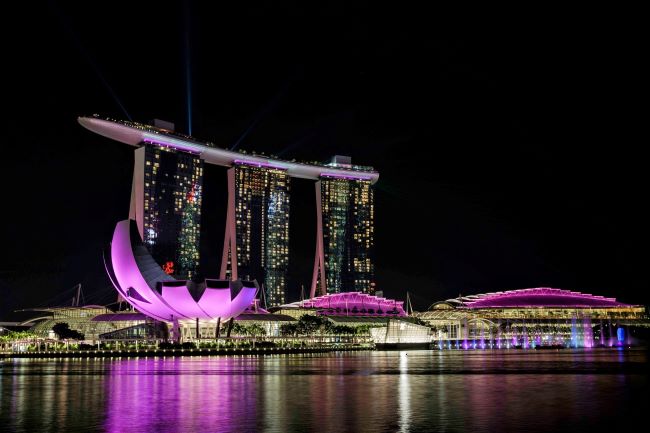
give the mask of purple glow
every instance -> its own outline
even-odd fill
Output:
[[[136,263],[131,246],[130,237],[130,224],[129,220],[119,221],[116,226],[113,237],[111,247],[111,260],[113,269],[117,282],[115,286],[125,300],[141,312],[151,317],[161,320],[170,320],[172,316],[179,317],[183,317],[179,313],[170,308],[157,293],[153,292],[141,274]],[[134,288],[143,300],[129,295],[130,288]]]
[[[403,301],[397,301],[359,292],[346,292],[344,293],[329,294],[290,304],[287,306],[321,309],[320,313],[324,315],[379,316],[408,316],[403,308]],[[392,314],[391,311],[398,311]]]
[[[97,389],[105,399],[105,417],[100,429],[108,433],[141,432],[182,432],[201,431],[250,432],[259,430],[257,420],[268,417],[258,399],[257,388],[248,385],[251,381],[244,375],[232,374],[238,371],[254,371],[259,368],[256,361],[244,360],[240,357],[225,357],[195,358],[191,362],[179,357],[166,359],[154,358],[134,358],[106,363],[107,374],[102,389]],[[208,374],[204,372],[218,372],[222,374]],[[189,398],[192,394],[203,398]],[[170,401],[175,405],[170,409]]]
[[[345,175],[341,174],[331,173],[326,173],[324,172],[319,175],[322,177],[338,178],[342,179],[353,180],[371,180],[371,178],[366,176]]]
[[[465,307],[473,309],[484,308],[513,308],[546,307],[583,308],[595,307],[599,308],[618,307],[630,307],[630,305],[617,302],[615,298],[609,298],[565,290],[550,288],[533,288],[501,292],[483,294],[461,299]]]
[[[266,162],[262,162],[246,160],[236,159],[233,162],[236,164],[243,165],[252,166],[260,168],[263,167],[277,169],[282,170],[286,170],[286,168]]]
[[[238,295],[231,301],[231,296],[230,289],[221,289],[207,288],[199,302],[200,307],[213,317],[220,317],[224,319],[235,317],[243,312],[247,307],[251,305],[258,289],[243,287]]]
[[[139,311],[149,316],[160,320],[169,321],[176,319],[193,319],[197,318],[211,320],[225,320],[238,315],[251,305],[255,297],[257,289],[253,287],[243,287],[233,300],[230,287],[220,289],[206,288],[199,302],[195,302],[186,285],[170,277],[162,282],[162,295],[152,290],[140,271],[134,257],[130,235],[130,220],[125,220],[117,223],[114,233],[111,248],[111,260],[114,274],[117,282],[112,281],[116,288],[123,298]],[[133,290],[137,291],[138,297],[130,296]]]
[[[195,318],[209,318],[210,316],[204,311],[201,308],[192,297],[186,285],[179,286],[175,285],[166,285],[163,281],[161,297],[177,311],[182,311],[184,316]]]

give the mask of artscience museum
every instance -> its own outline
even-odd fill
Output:
[[[134,220],[124,220],[117,223],[110,247],[110,259],[105,261],[107,272],[113,284],[123,300],[148,317],[171,324],[172,339],[180,339],[180,324],[191,322],[193,326],[201,324],[205,328],[214,328],[214,338],[219,336],[220,323],[239,315],[252,305],[259,289],[256,281],[206,279],[203,284],[196,284],[190,281],[178,280],[165,273],[152,257],[140,238]],[[196,326],[197,334],[200,326]]]

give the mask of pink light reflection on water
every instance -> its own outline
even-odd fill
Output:
[[[304,431],[332,432],[349,431],[524,431],[528,432],[569,431],[628,431],[638,425],[638,414],[648,407],[647,350],[602,349],[545,351],[381,351],[343,354],[247,357],[195,357],[133,359],[5,360],[0,385],[0,431],[118,431],[128,433],[186,431],[270,431],[275,432]]]
[[[255,375],[247,375],[248,365],[255,362],[254,358],[244,357],[198,358],[154,358],[117,360],[110,365],[110,374],[106,376],[105,388],[107,399],[107,412],[104,426],[107,432],[125,432],[125,425],[138,426],[138,432],[199,431],[230,431],[236,426],[256,429],[256,414],[257,387]]]

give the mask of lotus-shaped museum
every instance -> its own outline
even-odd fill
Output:
[[[187,286],[195,286],[190,282],[176,279],[166,274],[154,260],[142,242],[133,220],[124,220],[117,223],[110,248],[110,260],[105,260],[107,272],[114,286],[125,300],[140,312],[152,318],[168,322],[195,319],[221,321],[227,320],[238,315],[251,305],[258,291],[257,282],[208,279],[193,291]]]

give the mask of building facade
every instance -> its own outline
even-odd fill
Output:
[[[359,292],[371,294],[375,292],[373,252],[374,248],[374,190],[369,179],[323,174],[316,184],[317,216],[317,230],[316,251],[311,292],[311,298],[317,294],[349,292]]]
[[[228,168],[228,195],[226,231],[219,278],[228,279],[256,279],[264,289],[265,305],[270,307],[286,303],[289,256],[289,211],[290,181],[292,177],[315,181],[317,226],[316,249],[310,297],[320,294],[347,292],[375,293],[373,252],[374,248],[374,186],[380,175],[372,167],[353,165],[349,157],[335,156],[329,164],[307,163],[225,149],[173,131],[173,124],[162,122],[152,125],[104,118],[95,115],[78,119],[81,125],[98,134],[135,147],[135,166],[129,218],[136,221],[140,235],[155,261],[168,273],[179,279],[197,279],[199,256],[200,225],[204,163]]]
[[[130,218],[135,220],[141,237],[154,258],[167,273],[183,279],[192,279],[197,276],[199,257],[200,224],[202,196],[203,162],[198,155],[151,143],[147,143],[135,150],[133,183],[130,210]]]
[[[229,195],[228,212],[221,270],[221,278],[257,280],[263,288],[266,306],[280,305],[286,302],[286,289],[289,258],[289,228],[290,178],[284,169],[267,165],[238,162],[228,172]]]
[[[629,330],[642,326],[647,326],[647,315],[644,306],[621,303],[613,298],[559,289],[542,287],[464,296],[435,303],[426,312],[414,313],[418,318],[430,326],[435,337],[434,344],[439,348],[469,349],[559,347],[586,347],[630,345],[634,342]]]

